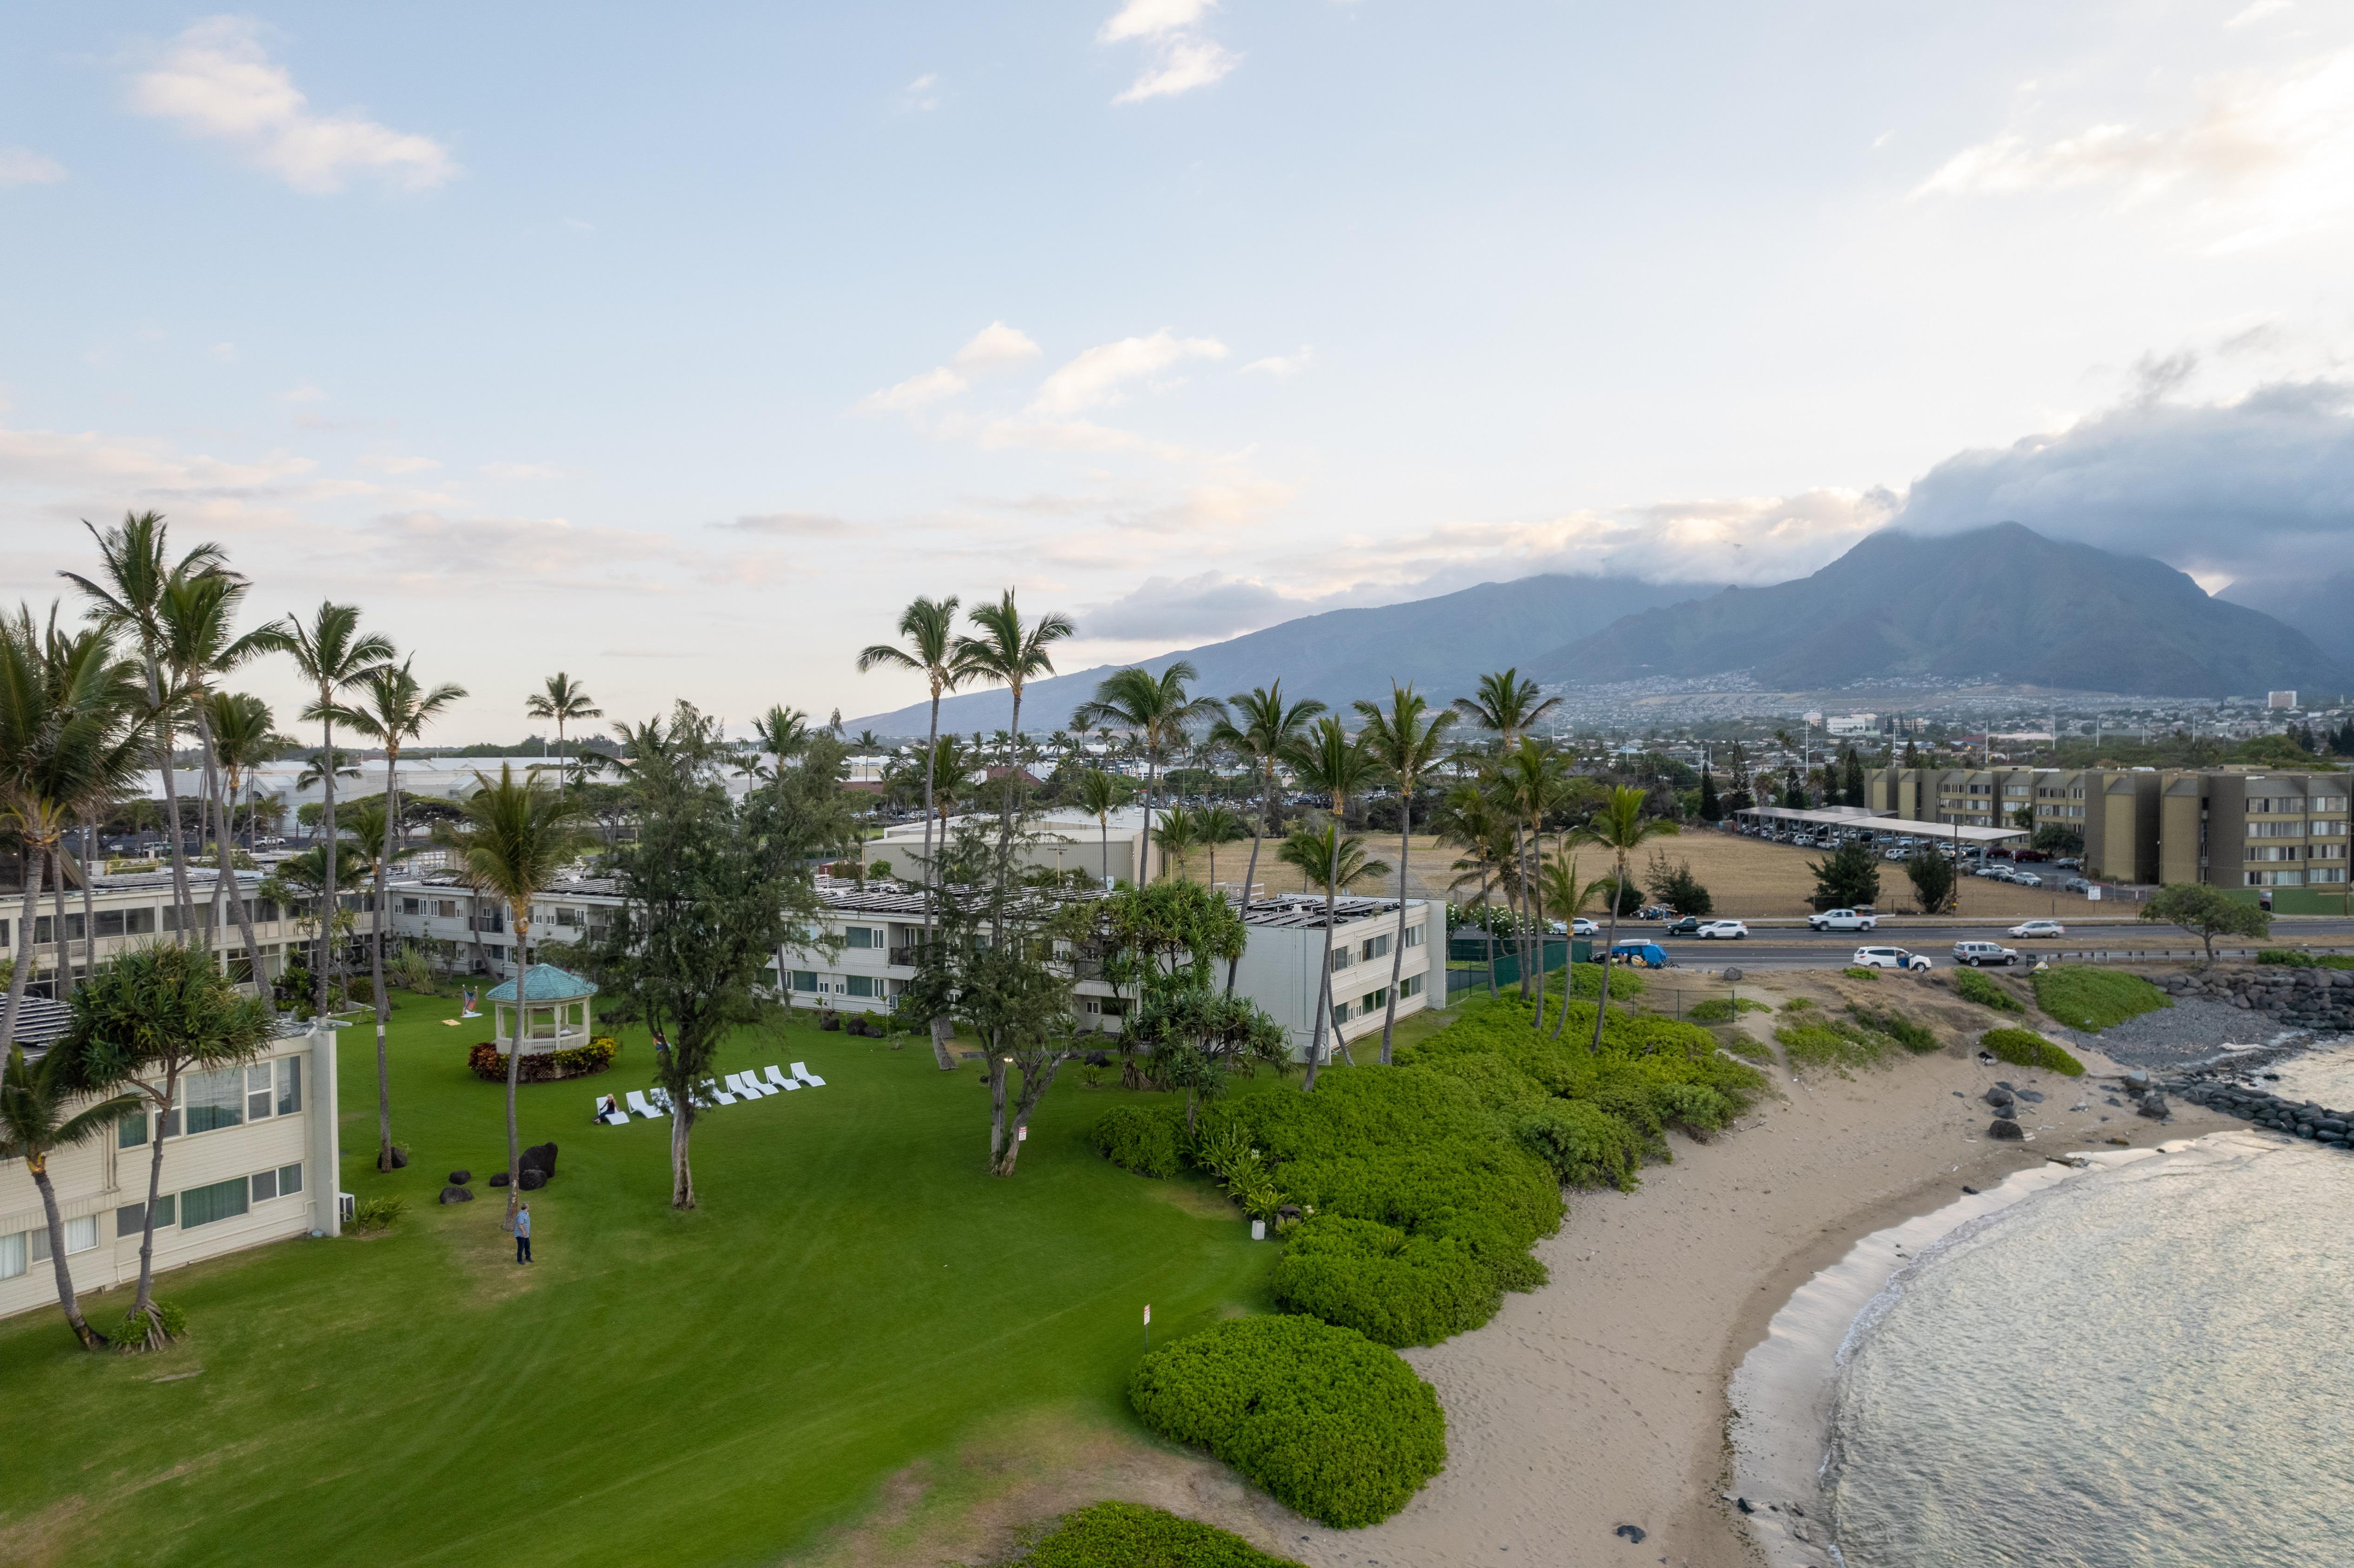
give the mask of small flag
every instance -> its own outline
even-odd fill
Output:
[[[1147,1325],[1150,1324],[1151,1309],[1150,1304],[1146,1304],[1143,1308],[1143,1322]]]

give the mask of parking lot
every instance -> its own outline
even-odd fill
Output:
[[[1711,891],[1717,915],[1747,918],[1804,916],[1811,911],[1808,900],[1815,884],[1808,864],[1831,853],[1829,850],[1743,837],[1694,824],[1681,834],[1654,842],[1669,858],[1689,860],[1698,880]],[[2089,915],[2131,916],[2137,912],[2132,903],[2088,902],[2082,895],[2065,891],[2051,877],[2041,888],[2016,885],[1965,874],[1960,881],[1960,915],[1967,919],[2015,921],[2035,916],[2062,918]],[[1902,861],[1880,861],[1882,891],[1877,906],[1884,910],[1914,908],[1912,890]],[[1638,877],[1649,858],[1649,846],[1636,863]],[[1595,875],[1597,866],[1582,864],[1584,874]]]

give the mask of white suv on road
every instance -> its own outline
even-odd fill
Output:
[[[1869,931],[1876,928],[1876,916],[1861,914],[1851,909],[1834,909],[1810,916],[1808,922],[1810,929],[1817,931]]]
[[[1912,953],[1903,948],[1893,947],[1867,947],[1857,948],[1851,961],[1855,967],[1900,969],[1918,972],[1929,970],[1932,967],[1931,960],[1925,956]]]
[[[1702,924],[1693,935],[1702,939],[1735,939],[1745,938],[1747,932],[1744,923],[1736,919],[1719,919]]]
[[[1988,964],[2015,965],[2019,962],[2018,951],[1989,941],[1966,940],[1955,942],[1952,954],[1957,963],[1974,967],[1982,967]]]

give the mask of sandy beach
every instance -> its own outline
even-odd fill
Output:
[[[2112,1104],[2094,1078],[2118,1067],[2090,1053],[2085,1081],[1980,1063],[1956,1049],[1841,1077],[1775,1072],[1776,1092],[1734,1129],[1702,1145],[1677,1138],[1673,1164],[1647,1171],[1638,1192],[1577,1194],[1563,1231],[1539,1246],[1553,1280],[1535,1294],[1510,1296],[1491,1324],[1440,1346],[1404,1352],[1437,1389],[1449,1418],[1450,1465],[1410,1506],[1386,1523],[1356,1532],[1326,1530],[1260,1503],[1246,1525],[1228,1502],[1221,1521],[1310,1564],[1418,1568],[1470,1563],[1754,1564],[1758,1555],[1720,1492],[1729,1470],[1727,1380],[1793,1290],[1868,1234],[1941,1206],[1967,1185],[1986,1189],[2052,1154],[2123,1136],[2137,1147],[2200,1135],[2228,1123],[2188,1104],[2163,1128]],[[1988,1141],[1988,1108],[1976,1097],[1999,1078],[2047,1092],[2025,1145]],[[1829,992],[1823,982],[1793,978],[1788,991]],[[1624,1524],[1644,1531],[1639,1546],[1617,1530]]]

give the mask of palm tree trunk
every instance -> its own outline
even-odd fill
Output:
[[[325,835],[323,852],[323,879],[321,899],[319,964],[314,978],[314,1015],[323,1024],[327,1018],[328,976],[328,956],[332,949],[333,916],[335,907],[337,834],[334,810],[334,764],[332,719],[323,721],[323,826]],[[322,705],[333,701],[333,692],[323,684],[321,691]]]
[[[215,941],[215,934],[224,926],[223,906],[233,862],[220,796],[220,777],[207,710],[199,701],[195,708],[202,762],[203,815],[214,841],[216,874],[206,927],[207,944]]]
[[[1238,914],[1246,916],[1255,883],[1256,865],[1271,813],[1272,768],[1270,764],[1263,778],[1259,812],[1254,825],[1251,852],[1238,905]],[[1225,990],[1230,997],[1235,989],[1240,954],[1230,960]]]
[[[20,842],[20,863],[24,886],[16,935],[16,959],[4,1012],[0,1014],[0,1054],[13,1046],[15,1030],[33,969],[37,967],[37,950],[34,941],[44,862],[36,845],[28,840]]]
[[[519,1146],[516,1108],[520,1063],[524,1046],[527,1008],[525,995],[527,973],[523,959],[528,927],[528,902],[517,902],[513,907],[517,961],[514,967],[516,991],[515,1020],[511,1044],[505,1105],[508,1159],[508,1186],[507,1215],[511,1225],[519,1200]]]
[[[250,974],[258,995],[274,1021],[277,1015],[273,987],[257,942],[250,900],[247,898],[241,883],[232,883],[231,907],[248,959]],[[242,784],[241,778],[229,780],[227,807],[232,860],[234,852],[235,797]],[[225,878],[234,876],[234,864],[225,864],[222,874]]]
[[[1337,864],[1340,853],[1341,835],[1340,817],[1336,814],[1331,833],[1328,866],[1324,953],[1317,1015],[1311,1042],[1309,1070],[1304,1090],[1313,1089],[1319,1056],[1324,1048],[1326,1029],[1329,1024],[1337,1039],[1337,1022],[1333,1021],[1331,1003],[1332,967],[1331,961],[1334,948],[1334,919],[1337,896]]]
[[[46,853],[53,877],[52,900],[53,934],[57,952],[56,999],[61,1002],[66,1001],[76,984],[69,938],[67,934],[65,891],[61,855],[53,844]]]
[[[174,726],[162,712],[160,673],[153,652],[148,657],[146,673],[150,707],[158,713],[156,751],[165,801],[169,853],[177,928],[175,940],[179,946],[187,943],[187,927],[193,919],[193,903],[184,851],[172,747]]]
[[[1611,968],[1615,959],[1616,934],[1626,871],[1624,853],[1616,857],[1614,880],[1609,892],[1609,923],[1599,991],[1597,998],[1596,1024],[1591,1049],[1598,1054],[1606,1020]]]
[[[1392,1042],[1398,1001],[1397,991],[1401,977],[1406,919],[1407,869],[1411,837],[1411,788],[1409,784],[1401,790],[1402,811],[1401,853],[1399,866],[1399,909],[1393,946],[1393,971],[1388,989],[1380,1057],[1383,1065],[1392,1065]]]
[[[1149,886],[1152,879],[1153,817],[1157,787],[1157,755],[1149,747],[1147,751],[1148,777],[1145,807],[1145,829],[1141,851],[1141,873],[1139,886]]]
[[[923,860],[922,874],[924,895],[924,939],[927,954],[935,938],[937,873],[934,859],[934,826],[940,683],[937,673],[931,679],[931,696],[925,775]],[[946,1041],[953,1029],[944,1015],[936,1015],[928,1022],[928,1031],[938,1066],[944,1071],[954,1071],[956,1062]],[[687,1192],[688,1206],[692,1206],[691,1181]]]
[[[98,1350],[105,1343],[88,1325],[80,1310],[68,1264],[61,1212],[43,1157],[37,1163],[27,1161],[42,1199],[58,1286],[59,1304],[76,1337],[86,1350]]]
[[[1546,968],[1544,963],[1546,935],[1543,901],[1536,873],[1542,862],[1541,832],[1532,822],[1529,842],[1534,851],[1523,853],[1522,873],[1529,907],[1529,938],[1534,979],[1535,1008],[1532,1028],[1542,1028],[1547,1000]]]
[[[1492,903],[1490,890],[1490,877],[1483,873],[1480,895],[1482,912],[1482,925],[1486,941],[1488,976],[1490,998],[1494,999],[1498,991],[1496,941],[1492,927]]]
[[[375,914],[372,923],[372,980],[374,987],[376,1061],[379,1101],[379,1171],[393,1170],[387,1035],[390,1010],[384,969],[384,943],[388,906],[388,869],[395,849],[395,826],[398,812],[396,794],[398,744],[387,745],[385,799],[386,802],[385,837],[374,878]],[[519,983],[518,1002],[522,1001]]]
[[[84,973],[94,975],[97,967],[94,890],[90,868],[95,848],[96,830],[87,823],[82,830],[82,849],[80,859],[84,873],[82,883],[84,926]]]

